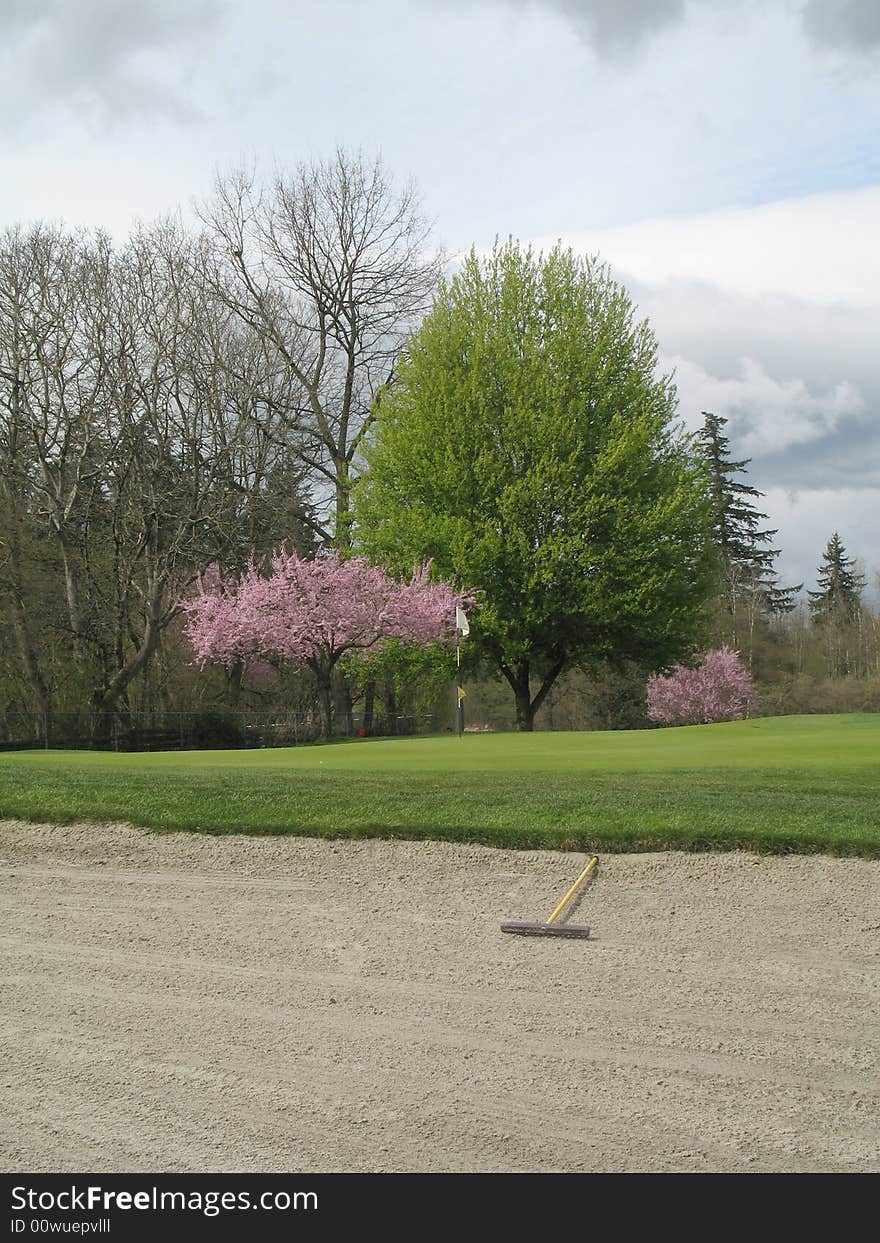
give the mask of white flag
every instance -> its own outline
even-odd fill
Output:
[[[470,632],[468,621],[464,611],[458,606],[456,606],[455,615],[455,620],[456,630],[459,631],[462,637],[467,637]]]

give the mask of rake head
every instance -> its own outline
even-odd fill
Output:
[[[576,938],[589,938],[591,927],[582,925],[558,923],[503,922],[500,927],[503,932],[521,935],[538,936],[550,936]]]

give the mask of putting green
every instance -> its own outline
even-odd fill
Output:
[[[394,739],[350,740],[333,744],[251,750],[173,751],[134,754],[84,751],[39,751],[0,754],[0,762],[56,766],[106,767],[113,770],[198,769],[218,768],[268,771],[459,772],[559,772],[632,771],[655,772],[723,767],[744,768],[859,768],[880,761],[880,713],[765,718],[699,726],[631,731],[555,732],[450,735]]]

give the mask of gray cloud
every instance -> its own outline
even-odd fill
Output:
[[[567,18],[578,35],[601,56],[612,58],[637,51],[662,32],[683,22],[690,10],[703,9],[745,14],[774,8],[791,13],[801,22],[809,42],[817,50],[862,54],[880,46],[880,4],[875,0],[431,0],[431,2],[471,7],[475,4],[524,12],[544,11]]]
[[[599,54],[612,57],[636,50],[662,31],[682,21],[686,14],[685,0],[586,0],[539,0],[539,6],[555,11],[568,18],[583,39],[596,49]],[[533,0],[506,0],[522,8],[533,7]]]
[[[174,81],[174,69],[192,45],[209,39],[223,16],[225,6],[215,0],[75,0],[7,0],[3,7],[4,43],[0,64],[4,110],[21,118],[57,105],[99,120],[125,119],[140,114],[168,113],[180,121],[190,119],[198,113],[186,90]]]
[[[880,48],[880,7],[875,0],[807,0],[802,12],[804,28],[812,44],[819,48],[845,52],[864,52]]]
[[[664,30],[681,22],[686,16],[687,0],[428,0],[453,7],[471,8],[478,4],[487,7],[525,13],[544,11],[567,19],[581,39],[603,56],[614,58],[638,49]]]
[[[102,123],[158,113],[182,122],[201,115],[193,78],[211,56],[211,47],[228,17],[268,29],[306,20],[311,7],[302,0],[177,0],[0,0],[4,36],[0,49],[0,105],[7,119],[18,120],[60,109]],[[720,12],[735,16],[759,13],[771,7],[801,21],[811,47],[853,58],[880,48],[880,5],[871,0],[421,0],[424,7],[455,9],[468,15],[476,9],[523,15],[544,13],[567,22],[573,33],[600,57],[618,62],[649,46],[657,37],[687,22],[689,14]],[[355,0],[329,0],[315,8],[324,23],[345,25],[355,8]],[[384,13],[389,35],[393,35],[401,14],[401,0],[386,9],[380,0],[373,0],[374,22],[381,27]]]
[[[880,488],[880,379],[873,361],[880,328],[880,307],[821,306],[795,297],[735,294],[706,283],[679,281],[652,287],[619,274],[656,333],[665,366],[676,366],[680,417],[692,428],[700,423],[700,409],[711,409],[727,418],[735,455],[753,457],[753,471],[761,488]]]
[[[770,516],[767,525],[780,529],[775,542],[782,550],[779,567],[785,581],[813,583],[822,550],[832,531],[838,528],[849,552],[862,558],[871,573],[880,566],[880,379],[873,361],[880,328],[880,306],[821,305],[790,296],[739,295],[707,283],[679,281],[653,286],[618,274],[653,327],[660,346],[662,370],[675,369],[681,420],[694,431],[702,422],[700,411],[708,409],[727,418],[733,458],[750,458],[749,481],[765,495],[759,507]]]
[[[781,487],[793,490],[809,488],[856,489],[875,491],[880,488],[880,428],[875,406],[872,411],[842,416],[836,420],[833,429],[826,431],[813,442],[795,445],[761,459],[762,474],[772,481],[768,486]],[[880,556],[880,550],[872,549],[875,558]]]

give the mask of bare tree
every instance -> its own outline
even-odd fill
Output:
[[[244,365],[233,375],[227,358],[262,352],[259,340],[244,341],[241,324],[204,284],[207,257],[203,242],[186,235],[175,221],[167,221],[135,235],[117,261],[111,334],[106,345],[110,397],[106,441],[114,446],[105,475],[94,497],[95,512],[103,511],[110,538],[111,566],[101,576],[106,614],[114,619],[112,660],[104,659],[104,676],[94,698],[95,708],[113,709],[133,679],[147,667],[165,629],[179,612],[180,595],[195,573],[210,560],[224,564],[238,559],[243,511],[250,496],[264,484],[268,458],[261,447],[253,384],[271,384],[264,371],[256,375]]]
[[[219,256],[214,288],[240,319],[259,333],[267,349],[283,364],[290,381],[280,408],[321,503],[320,537],[344,549],[351,543],[351,496],[361,444],[373,417],[374,401],[391,377],[395,359],[408,332],[429,302],[440,272],[441,256],[428,250],[429,229],[412,184],[396,191],[382,162],[338,150],[330,161],[300,164],[292,174],[278,172],[268,186],[260,185],[252,169],[217,176],[213,198],[201,210]]]
[[[220,299],[206,279],[210,259],[205,238],[192,238],[172,219],[140,231],[116,254],[105,238],[41,226],[9,232],[0,244],[0,598],[37,719],[45,721],[53,697],[40,652],[43,609],[37,610],[28,547],[52,549],[63,581],[63,629],[57,646],[71,650],[73,676],[92,708],[105,714],[127,704],[129,687],[146,672],[190,578],[212,560],[225,569],[242,567],[248,551],[297,534],[297,522],[310,516],[302,497],[302,465],[294,457],[279,410],[286,405],[289,380],[274,351]]]
[[[76,641],[81,631],[76,574],[70,533],[91,444],[91,415],[99,385],[84,346],[80,300],[75,291],[95,255],[86,256],[82,240],[56,227],[37,225],[27,230],[17,228],[7,231],[0,246],[0,496],[3,507],[4,530],[2,576],[21,664],[43,722],[49,710],[49,690],[33,637],[34,622],[27,609],[25,541],[28,527],[45,521],[61,546],[71,628]],[[98,239],[93,251],[100,252],[104,244]]]
[[[87,702],[100,711],[123,709],[148,670],[191,576],[213,560],[225,571],[242,568],[250,551],[291,539],[301,552],[334,541],[343,549],[351,543],[351,496],[360,446],[401,344],[434,289],[441,259],[427,250],[428,231],[412,185],[396,190],[381,163],[339,151],[329,162],[305,164],[261,187],[251,173],[218,178],[205,233],[193,238],[173,219],[141,230],[117,251],[105,236],[43,225],[7,231],[0,244],[0,632],[14,649],[17,693],[43,722],[56,700]],[[31,563],[36,548],[44,565],[37,573]]]

